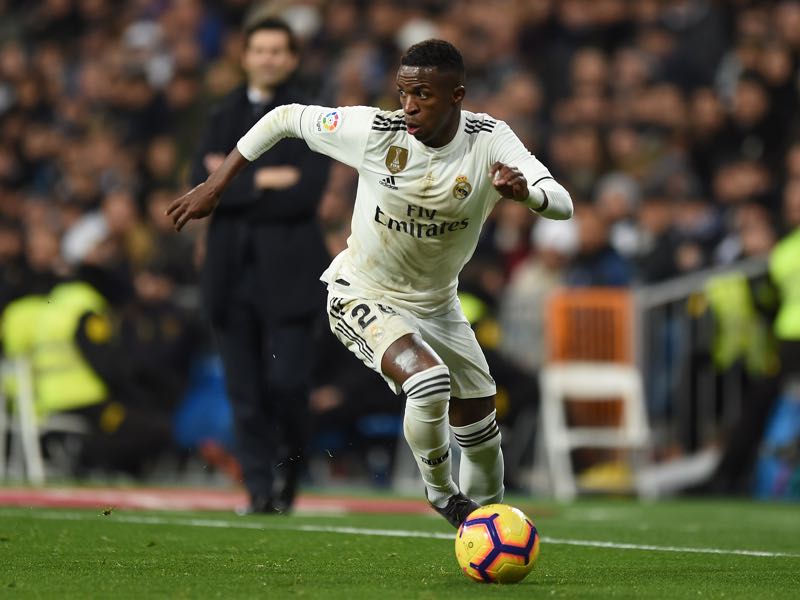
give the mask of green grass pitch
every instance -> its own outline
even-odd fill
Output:
[[[363,599],[586,598],[800,598],[800,506],[727,501],[685,501],[644,504],[623,500],[588,500],[569,505],[511,500],[533,517],[543,539],[539,561],[532,574],[520,584],[505,586],[473,583],[460,573],[453,553],[453,530],[437,516],[376,514],[355,515],[237,516],[221,512],[204,513],[82,510],[0,508],[0,596],[11,598],[284,598]]]

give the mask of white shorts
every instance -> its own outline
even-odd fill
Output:
[[[383,354],[391,344],[406,334],[416,333],[429,344],[450,370],[452,396],[458,398],[478,398],[491,396],[496,393],[495,383],[490,374],[487,362],[468,321],[458,307],[445,314],[433,317],[419,318],[388,303],[343,296],[338,292],[328,294],[328,311],[330,328],[339,340],[364,363],[383,377],[397,395],[402,389],[382,373],[381,362]]]

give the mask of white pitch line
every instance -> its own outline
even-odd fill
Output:
[[[173,525],[195,527],[224,528],[259,530],[299,531],[389,537],[419,538],[453,540],[455,534],[437,532],[314,525],[282,525],[277,523],[240,520],[207,519],[114,514],[107,516],[102,516],[91,513],[77,513],[49,511],[36,511],[24,516],[25,518],[45,520],[80,521],[107,519],[110,523],[117,522],[147,525]],[[800,558],[800,554],[754,550],[651,545],[592,540],[565,539],[542,536],[541,541],[547,544],[614,549],[679,553],[688,553],[766,557],[774,558],[779,557]],[[19,511],[0,510],[0,517],[20,517]]]
[[[543,536],[542,541],[550,544],[605,548],[625,550],[635,550],[686,553],[733,555],[765,557],[783,557],[800,558],[800,554],[752,550],[696,547],[665,546],[587,540],[578,540],[551,538]]]

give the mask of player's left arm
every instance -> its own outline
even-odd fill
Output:
[[[498,122],[490,142],[490,154],[491,166],[489,172],[494,187],[502,197],[523,203],[537,213],[551,219],[562,220],[571,218],[573,211],[572,200],[567,190],[554,179],[547,168],[527,150],[522,142],[504,122]]]

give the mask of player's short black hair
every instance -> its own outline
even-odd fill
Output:
[[[249,46],[250,41],[253,34],[259,31],[266,30],[282,31],[287,34],[289,50],[296,54],[298,51],[298,43],[296,35],[287,22],[280,18],[276,17],[268,17],[253,22],[245,26],[244,30],[245,38],[245,47]]]
[[[410,46],[401,59],[402,66],[434,67],[444,72],[453,72],[463,79],[465,71],[463,58],[459,50],[449,42],[438,39],[429,39]]]

